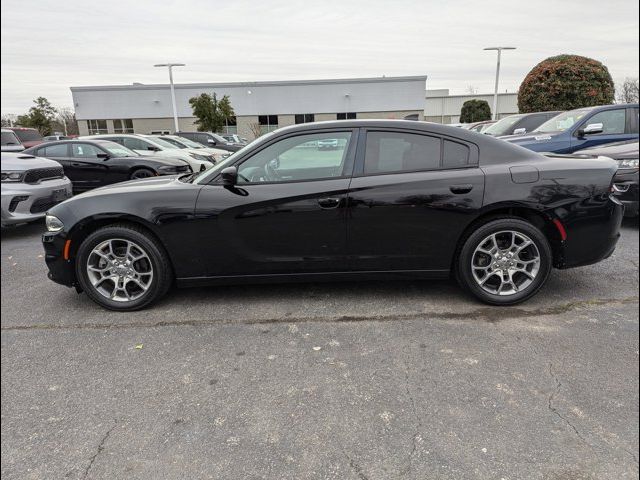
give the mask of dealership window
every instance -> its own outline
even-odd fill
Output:
[[[237,134],[237,120],[235,116],[231,116],[226,118],[224,127],[223,128],[224,132],[222,132],[226,135]]]
[[[295,124],[309,123],[315,121],[315,115],[313,114],[296,114],[295,117]]]
[[[344,112],[342,113],[337,113],[336,116],[337,120],[343,120],[356,119],[356,112]]]
[[[278,127],[278,115],[258,115],[258,122],[260,126],[261,134],[262,135],[277,129]]]
[[[117,119],[113,121],[114,123],[114,133],[134,133],[133,123],[132,119]]]
[[[425,135],[393,132],[369,132],[367,135],[365,155],[365,174],[376,174],[435,169],[440,167],[441,145],[440,138]]]
[[[99,134],[103,134],[108,133],[107,124],[106,120],[88,120],[88,129],[90,135]]]

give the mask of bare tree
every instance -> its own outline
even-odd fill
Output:
[[[75,112],[71,108],[63,107],[58,109],[58,113],[56,117],[52,122],[52,126],[54,131],[59,131],[64,133],[67,135],[78,135],[79,131],[77,121],[75,116]]]
[[[1,117],[0,122],[2,127],[10,127],[15,126],[17,117],[17,115],[13,114],[3,114]]]
[[[627,77],[622,83],[619,83],[616,89],[616,100],[620,103],[637,103],[639,100],[639,78],[631,78]]]
[[[249,127],[250,127],[250,130],[254,137],[255,138],[262,136],[262,132],[261,125],[258,123],[251,123]]]

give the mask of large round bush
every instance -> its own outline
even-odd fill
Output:
[[[557,110],[569,110],[582,107],[609,104],[613,103],[615,91],[614,83],[608,70],[602,63],[590,58],[574,55],[561,55],[548,58],[534,67],[525,78],[520,87],[518,95],[518,109],[522,113]]]

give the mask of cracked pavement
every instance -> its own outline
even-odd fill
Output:
[[[626,221],[616,254],[603,263],[574,270],[554,271],[547,286],[530,302],[513,308],[489,308],[466,296],[451,282],[384,282],[243,286],[172,291],[155,309],[126,314],[103,311],[85,297],[47,280],[39,237],[42,224],[2,231],[2,476],[6,479],[183,479],[487,479],[593,480],[638,478],[638,221]]]

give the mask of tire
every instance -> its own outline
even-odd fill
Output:
[[[169,258],[161,244],[145,230],[137,226],[126,224],[115,224],[98,229],[87,237],[80,245],[76,259],[76,275],[81,288],[94,302],[107,309],[118,311],[135,311],[150,305],[166,294],[173,281],[173,273]],[[137,258],[129,266],[125,265],[128,258]],[[114,296],[113,289],[118,290]],[[109,256],[112,261],[107,260]]]
[[[131,172],[129,177],[131,180],[147,178],[151,177],[156,175],[155,172],[147,168],[137,168]]]
[[[478,226],[462,241],[454,270],[458,281],[462,287],[484,303],[501,306],[514,305],[524,301],[536,294],[545,283],[552,269],[553,261],[550,245],[544,234],[535,226],[519,218],[507,217],[492,220]]]

